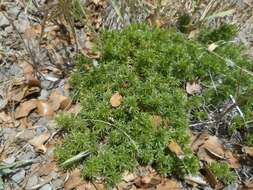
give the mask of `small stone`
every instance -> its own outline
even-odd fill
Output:
[[[30,177],[29,178],[26,186],[27,188],[28,190],[29,188],[38,184],[38,177],[34,175]]]
[[[30,160],[36,158],[36,154],[32,151],[27,151],[29,152],[24,152],[21,154],[20,155],[18,158],[20,160]]]
[[[231,184],[227,186],[222,190],[235,190],[239,189],[238,184]]]
[[[50,92],[48,90],[44,89],[42,89],[40,93],[40,96],[37,98],[40,99],[47,100],[49,96]]]
[[[7,164],[11,164],[15,162],[16,158],[14,157],[8,157],[10,158],[6,158],[5,160],[2,161]]]
[[[22,141],[27,141],[34,137],[34,135],[35,135],[33,131],[28,129],[26,129],[23,131],[19,134],[18,134],[17,138]]]
[[[46,184],[39,189],[40,190],[52,190],[53,189],[51,185],[50,184]]]
[[[36,133],[36,135],[40,135],[48,130],[47,129],[46,127],[39,127],[35,129]]]
[[[3,16],[1,16],[0,19],[0,27],[3,28],[7,27],[9,25],[9,21]]]
[[[18,183],[22,182],[25,176],[25,170],[21,169],[23,170],[21,170],[12,176],[11,179],[17,183]]]
[[[53,85],[53,83],[51,81],[45,80],[41,82],[41,88],[46,89],[50,89]]]
[[[57,179],[52,181],[53,186],[55,189],[62,188],[64,185],[64,181],[60,179]]]

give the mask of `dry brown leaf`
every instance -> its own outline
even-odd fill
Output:
[[[47,101],[43,100],[38,100],[37,103],[37,110],[36,110],[39,115],[44,116],[51,118],[52,118],[53,114],[54,116],[54,111],[51,105],[51,103],[50,105]]]
[[[80,170],[78,169],[74,169],[76,170],[72,171],[68,179],[64,185],[64,189],[66,190],[70,190],[74,188],[83,184],[84,182],[81,177],[80,172]]]
[[[208,140],[207,140],[203,146],[211,155],[212,156],[213,156],[220,159],[225,159],[225,151],[224,147],[218,138],[219,137],[213,136],[209,136]]]
[[[57,111],[59,109],[66,109],[70,107],[71,105],[71,99],[69,97],[63,96],[59,90],[57,89],[56,89],[52,91],[50,95],[49,100],[51,104],[54,111]]]
[[[219,46],[215,43],[210,44],[208,47],[208,51],[211,52],[212,52]]]
[[[253,157],[253,147],[251,147],[245,146],[244,148],[243,146],[243,151],[248,155],[251,157]]]
[[[37,106],[37,100],[33,99],[31,100],[30,100],[20,104],[20,105],[16,110],[15,114],[15,118],[17,119],[28,116],[30,112],[36,108]]]
[[[23,62],[19,65],[22,67],[24,75],[27,76],[33,76],[34,70],[32,65],[26,62]]]
[[[169,144],[168,147],[170,151],[174,153],[179,157],[184,155],[184,154],[181,148],[177,143],[177,141],[176,143],[173,139]]]
[[[134,181],[134,178],[135,180],[137,176],[135,175],[137,174],[126,172],[122,175],[122,179],[126,182]]]
[[[199,82],[193,81],[192,83],[188,82],[187,81],[186,88],[186,92],[191,95],[196,93],[200,93],[201,91],[201,87]]]
[[[210,163],[214,161],[213,159],[204,147],[200,147],[197,153],[198,158],[202,161],[207,161],[205,162]]]
[[[162,123],[162,117],[158,115],[153,115],[152,118],[152,124],[156,127],[160,126]]]
[[[0,113],[0,123],[11,123],[12,121],[12,120],[11,116],[7,114],[3,111],[1,112]]]
[[[203,169],[204,171],[204,175],[207,181],[211,186],[212,187],[214,188],[219,182],[216,177],[209,168],[205,165]]]
[[[16,102],[20,102],[25,96],[26,91],[28,90],[28,86],[21,86],[13,88],[10,92],[10,100]]]
[[[247,181],[249,182],[245,182],[243,186],[240,187],[240,190],[252,190],[253,188],[253,181]]]
[[[118,92],[114,94],[113,94],[110,100],[111,106],[117,108],[115,107],[119,107],[121,105],[123,98]]]
[[[54,162],[50,162],[45,164],[44,164],[41,166],[36,174],[39,176],[48,176],[51,172],[56,171],[57,167],[56,163]]]
[[[41,83],[38,79],[37,79],[32,76],[28,75],[25,77],[26,79],[25,83],[30,87],[40,87]]]
[[[198,135],[196,137],[193,141],[191,145],[191,148],[193,152],[197,152],[200,146],[202,146],[208,138],[209,136],[207,132],[203,132],[205,133],[201,133]]]
[[[225,157],[230,167],[234,169],[240,168],[241,166],[239,159],[239,156],[234,155],[231,151],[227,150],[225,152]]]
[[[178,180],[173,179],[169,179],[167,180],[166,180],[159,184],[156,188],[158,190],[182,190],[182,188],[180,182],[176,181]]]
[[[161,183],[161,178],[158,176],[154,176],[156,175],[149,174],[149,175],[136,178],[135,183],[134,183],[136,187],[140,188],[144,188],[145,189],[154,187]]]
[[[47,150],[45,145],[43,144],[50,138],[50,134],[47,132],[45,133],[44,133],[38,136],[35,136],[33,139],[29,140],[29,143],[33,146],[34,146],[36,151],[38,152],[45,153],[46,151]]]

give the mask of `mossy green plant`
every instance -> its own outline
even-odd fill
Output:
[[[236,174],[232,171],[231,170],[228,164],[226,163],[212,162],[209,166],[211,170],[215,177],[217,177],[217,179],[221,181],[225,184],[227,185],[235,182],[236,180]]]
[[[207,46],[196,41],[189,40],[183,35],[178,33],[173,29],[162,29],[149,27],[145,25],[134,25],[125,29],[116,31],[106,31],[101,34],[98,48],[102,51],[102,55],[100,59],[93,61],[82,56],[77,56],[77,66],[71,77],[71,82],[74,87],[73,96],[74,100],[80,103],[81,107],[80,113],[76,115],[60,115],[57,119],[58,125],[68,132],[63,144],[57,148],[56,155],[61,163],[84,151],[89,151],[90,155],[82,161],[67,166],[67,168],[81,165],[83,176],[90,179],[102,176],[110,187],[121,180],[121,174],[125,171],[133,171],[138,165],[151,165],[161,174],[165,176],[175,174],[181,177],[189,173],[196,174],[199,169],[199,164],[197,159],[190,150],[189,146],[190,140],[187,130],[191,120],[198,120],[207,117],[203,112],[202,104],[218,106],[229,98],[229,94],[234,94],[238,88],[237,81],[240,77],[240,96],[246,95],[253,86],[252,76],[241,74],[241,66],[244,70],[250,69],[252,62],[241,56],[241,48],[237,45],[228,42],[217,48],[214,53],[207,50]],[[184,89],[185,84],[190,81],[200,81],[203,87],[201,95],[196,94],[189,96]],[[179,157],[169,150],[168,145],[172,140],[179,144],[184,153],[183,157]],[[124,98],[118,107],[113,107],[110,102],[111,97],[117,92]],[[253,103],[247,99],[247,104],[241,107],[242,111],[248,110]],[[161,120],[158,126],[154,124],[153,116],[159,116]],[[216,88],[212,87],[215,82]]]

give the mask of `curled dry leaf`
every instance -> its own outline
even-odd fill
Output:
[[[29,143],[33,146],[34,146],[36,151],[38,152],[45,153],[46,151],[47,150],[45,145],[43,144],[50,138],[50,134],[47,132],[45,133],[44,133],[38,136],[35,136],[33,139],[29,140]]]
[[[243,186],[240,187],[240,190],[252,190],[253,188],[253,181],[247,181],[249,182],[245,182]]]
[[[208,135],[209,134],[205,132],[201,134],[200,134],[196,137],[192,143],[191,147],[194,152],[197,153],[198,158],[201,160],[205,161],[208,163],[210,163],[218,159],[225,160],[226,160],[231,168],[239,168],[240,166],[239,158],[235,155],[229,150],[226,150],[222,143],[216,136],[212,136]]]
[[[191,82],[193,83],[187,82],[186,87],[186,92],[191,95],[198,93],[202,92],[201,91],[201,87],[199,82],[195,81]]]
[[[178,180],[173,179],[169,179],[167,180],[166,180],[159,184],[156,188],[158,190],[171,190],[169,189],[174,190],[181,190],[183,189],[180,183],[181,182],[176,181]]]
[[[118,92],[114,94],[113,94],[110,100],[111,106],[117,108],[115,107],[119,107],[121,105],[123,98]]]
[[[177,141],[176,143],[173,139],[169,144],[168,147],[171,152],[175,153],[178,157],[182,157],[184,154],[181,148],[177,143]]]
[[[136,178],[135,183],[134,183],[136,187],[140,188],[144,188],[145,189],[154,187],[161,183],[161,178],[158,176],[154,176],[151,174],[149,175]]]
[[[183,179],[185,179],[187,183],[191,184],[192,186],[201,185],[207,185],[206,181],[203,181],[205,180],[201,178],[203,177],[197,176],[187,175],[189,176],[185,176],[185,178]]]
[[[57,111],[59,109],[66,109],[70,107],[71,105],[71,99],[69,97],[63,96],[59,90],[55,89],[55,91],[54,89],[50,95],[49,100],[51,104],[54,111]]]
[[[251,147],[245,146],[244,148],[243,146],[243,151],[248,155],[251,157],[253,157],[253,147]]]
[[[64,189],[66,190],[70,190],[73,189],[78,186],[82,185],[84,182],[81,177],[80,170],[78,169],[74,169],[76,170],[72,171],[68,179],[64,185]]]
[[[26,79],[25,83],[30,87],[40,87],[41,86],[41,82],[37,79],[32,76],[28,75],[25,77]]]
[[[31,100],[30,100],[20,104],[20,106],[16,109],[15,118],[17,119],[28,116],[30,112],[36,108],[37,106],[37,100],[33,99]]]
[[[51,118],[54,114],[54,111],[51,105],[51,104],[44,100],[38,100],[37,103],[37,108],[36,110],[39,115],[44,116]]]
[[[210,184],[212,188],[219,190],[219,189],[223,189],[224,186],[216,177],[208,167],[205,163],[204,169],[203,167],[204,174],[206,181]]]

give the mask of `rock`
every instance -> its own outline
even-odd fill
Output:
[[[27,182],[26,189],[30,189],[33,185],[34,186],[38,184],[38,177],[34,175],[30,177],[29,178]]]
[[[29,152],[25,151],[27,152],[21,152],[23,153],[19,155],[18,159],[21,160],[28,160],[36,158],[36,154],[32,151],[27,151]]]
[[[231,184],[227,186],[222,190],[235,190],[239,189],[238,184]]]
[[[51,185],[50,184],[46,184],[39,189],[40,190],[52,190],[53,189]]]
[[[45,89],[49,89],[52,88],[54,83],[48,80],[43,80],[41,83],[41,88]]]
[[[54,189],[62,188],[64,184],[64,181],[60,179],[55,179],[57,180],[53,180],[52,182]]]
[[[1,28],[5,28],[5,27],[9,26],[9,21],[3,16],[1,16],[0,19],[0,26]]]
[[[17,135],[17,138],[21,141],[27,141],[34,137],[35,135],[33,131],[28,129],[25,129],[25,130],[21,132],[21,133]]]
[[[47,100],[49,96],[50,92],[48,90],[44,89],[42,89],[40,93],[40,97],[39,95],[38,99]]]
[[[48,130],[47,129],[46,127],[39,127],[35,129],[36,133],[36,135],[40,135]]]
[[[11,179],[17,183],[18,183],[22,182],[25,176],[25,170],[23,169],[21,170],[12,176]]]
[[[9,157],[4,160],[2,161],[7,164],[11,164],[15,162],[16,158],[14,157]]]

